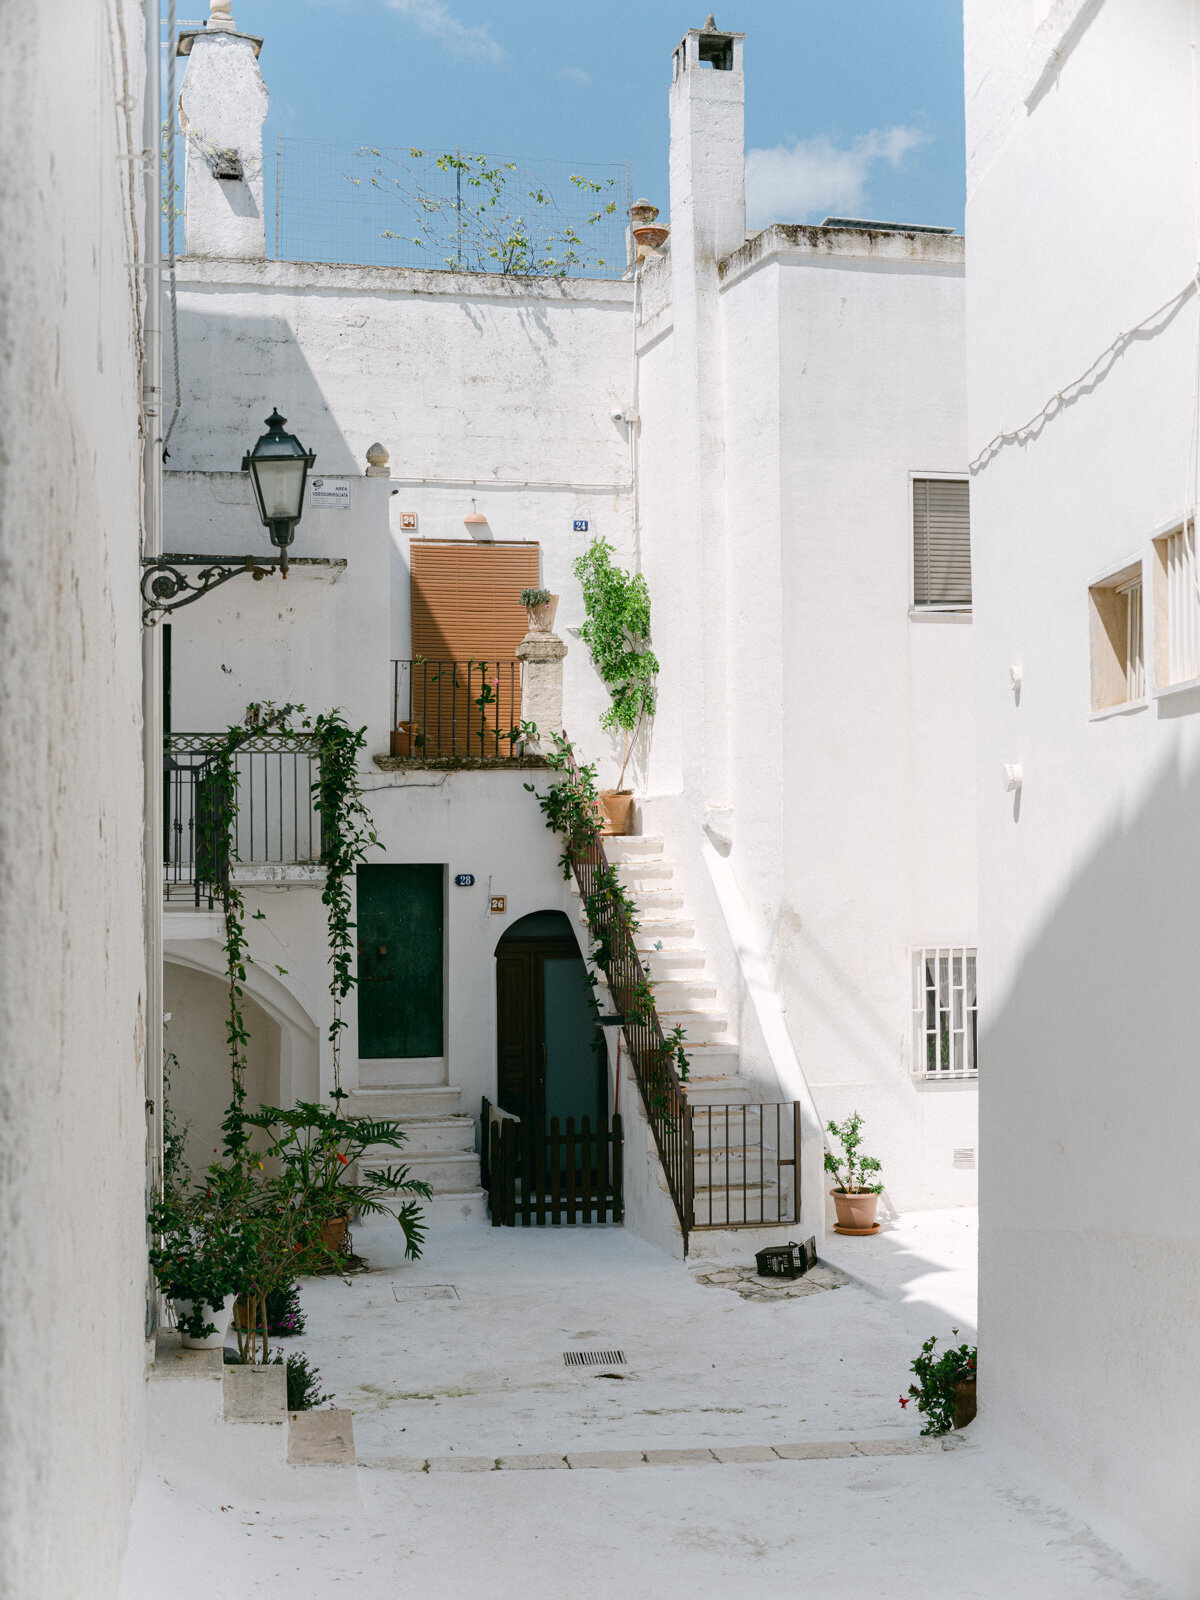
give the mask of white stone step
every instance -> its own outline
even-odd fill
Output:
[[[725,1012],[713,1009],[665,1010],[659,1005],[656,993],[656,1006],[664,1033],[669,1033],[677,1026],[681,1027],[686,1037],[685,1047],[709,1043],[733,1044],[728,1037],[728,1018]]]
[[[634,893],[640,888],[648,888],[668,884],[672,881],[674,869],[669,863],[658,861],[635,860],[616,864],[617,878]]]
[[[650,949],[656,941],[661,941],[664,948],[692,942],[694,935],[694,924],[690,918],[663,914],[650,914],[638,916],[639,926],[635,935],[635,948]]]
[[[676,948],[665,948],[660,951],[637,945],[638,952],[652,979],[656,981],[683,977],[690,974],[703,975],[706,960],[704,951],[693,945],[682,945]]]
[[[477,1188],[480,1183],[479,1157],[475,1154],[446,1152],[422,1155],[406,1151],[398,1152],[394,1162],[374,1157],[364,1158],[358,1165],[361,1172],[385,1168],[389,1165],[402,1164],[408,1168],[411,1177],[429,1183],[435,1193],[463,1192]]]
[[[653,915],[674,911],[682,911],[684,904],[684,895],[676,890],[664,887],[641,888],[633,896],[638,913],[639,922],[643,923]]]
[[[629,836],[613,837],[605,837],[604,848],[609,863],[656,859],[661,858],[663,847],[663,839],[651,836]]]
[[[428,1085],[389,1089],[362,1089],[350,1091],[346,1103],[349,1114],[404,1121],[413,1117],[450,1117],[461,1111],[461,1093],[458,1088],[447,1085]]]
[[[449,1152],[475,1152],[475,1122],[471,1116],[462,1113],[448,1117],[411,1117],[400,1119],[407,1140],[395,1156],[398,1161],[409,1163],[420,1155]],[[387,1160],[389,1146],[370,1146],[365,1153],[365,1159]]]
[[[781,1213],[785,1220],[791,1212],[790,1193],[786,1190],[781,1194],[776,1185],[768,1183],[761,1192],[756,1184],[744,1196],[740,1187],[707,1189],[695,1186],[693,1198],[693,1210],[696,1226],[775,1225]]]
[[[358,1065],[358,1083],[360,1088],[390,1088],[411,1085],[445,1085],[449,1080],[444,1058],[360,1058]]]
[[[739,1076],[739,1048],[731,1041],[689,1043],[685,1040],[684,1047],[685,1053],[688,1057],[690,1074],[695,1079]]]
[[[656,1006],[660,1010],[678,1011],[687,1010],[691,1002],[702,1003],[716,998],[717,992],[716,984],[700,975],[694,977],[674,976],[668,979],[658,978],[651,973]]]
[[[447,1223],[468,1222],[481,1223],[487,1220],[487,1194],[482,1188],[472,1188],[467,1190],[440,1192],[434,1194],[431,1200],[420,1202],[426,1221],[436,1226]]]
[[[721,1077],[697,1078],[693,1075],[683,1087],[689,1101],[703,1105],[740,1104],[750,1102],[750,1087],[746,1079],[732,1075]]]

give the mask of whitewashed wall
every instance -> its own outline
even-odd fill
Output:
[[[695,598],[673,576],[688,530],[679,526],[675,462],[677,328],[658,264],[646,275],[642,344],[642,545],[655,605],[655,645],[663,664],[645,823],[668,834],[743,1040],[745,1070],[769,1083],[770,1072],[701,852],[706,826],[749,901],[804,1071],[823,1120],[862,1111],[893,1202],[902,1209],[974,1202],[975,1171],[954,1167],[954,1149],[976,1147],[976,1086],[924,1083],[910,1074],[911,947],[976,940],[972,632],[970,617],[911,617],[910,473],[965,471],[962,241],[939,237],[774,227],[722,263],[720,296],[723,546],[710,552],[715,575],[704,606],[720,606],[724,650],[715,654]],[[701,683],[720,671],[729,715],[714,733],[700,713]],[[728,747],[715,763],[700,748],[717,737]]]
[[[0,902],[0,1593],[28,1600],[114,1595],[139,1456],[145,1308],[144,1211],[146,1133],[142,998],[139,527],[140,514],[139,351],[141,183],[129,156],[142,146],[143,11],[133,0],[67,0],[48,12],[33,0],[16,0],[0,9],[0,134],[7,174],[0,186],[0,235],[8,245],[0,292]]]
[[[1200,1540],[1192,1490],[1200,1471],[1200,1399],[1190,1378],[1200,1355],[1200,1189],[1194,1152],[1200,1097],[1194,1045],[1198,1035],[1200,694],[1150,694],[1141,709],[1093,721],[1089,716],[1088,585],[1119,562],[1148,556],[1152,534],[1180,516],[1187,494],[1197,352],[1197,296],[1136,337],[1080,391],[1068,387],[1114,340],[1190,284],[1197,264],[1192,176],[1197,112],[1190,76],[1193,12],[1182,0],[1148,7],[1133,0],[1049,6],[1041,30],[1025,12],[971,0],[966,9],[970,273],[969,407],[972,456],[1064,393],[1066,403],[1020,442],[1006,442],[980,466],[973,483],[977,601],[982,943],[988,954],[981,1105],[985,1151],[981,1198],[981,1417],[991,1436],[1015,1446],[1170,1595],[1193,1595],[1200,1586]],[[1022,764],[1020,806],[1002,788],[1002,764]],[[1024,671],[1019,701],[1008,686],[1010,665]]]

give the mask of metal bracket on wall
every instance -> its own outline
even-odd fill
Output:
[[[141,591],[144,602],[143,623],[152,627],[165,615],[195,601],[231,579],[249,572],[257,581],[280,570],[277,563],[260,564],[254,556],[232,557],[165,555],[161,557],[144,557]],[[187,569],[197,569],[193,578]]]

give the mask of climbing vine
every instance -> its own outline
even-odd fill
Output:
[[[346,1026],[342,1004],[357,981],[354,970],[350,878],[370,846],[379,845],[358,778],[358,757],[366,745],[365,728],[353,729],[338,710],[309,717],[303,705],[256,702],[249,705],[241,721],[229,727],[210,757],[206,843],[222,891],[228,996],[226,1032],[232,1075],[232,1097],[223,1125],[225,1155],[235,1159],[246,1147],[245,1080],[249,1035],[244,1016],[244,988],[248,946],[244,895],[231,876],[238,812],[238,751],[252,739],[267,733],[310,742],[317,758],[318,776],[314,788],[314,806],[321,818],[321,859],[327,870],[322,900],[327,910],[332,1018],[328,1034],[332,1055],[334,1100],[343,1100],[340,1066],[341,1035]],[[266,915],[260,910],[253,915],[261,921]]]
[[[653,716],[656,700],[655,680],[660,666],[650,646],[650,596],[644,575],[628,573],[612,562],[613,548],[605,539],[596,537],[586,552],[574,563],[574,573],[581,584],[587,617],[579,632],[610,695],[610,706],[600,720],[603,728],[622,730],[622,760],[618,789],[622,788],[632,742],[644,718]]]

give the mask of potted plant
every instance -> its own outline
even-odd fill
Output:
[[[616,789],[601,791],[599,798],[607,819],[602,831],[610,836],[628,833],[633,794],[623,786],[632,745],[644,719],[653,715],[658,662],[650,647],[650,599],[644,575],[627,573],[612,562],[612,546],[598,537],[574,565],[574,573],[581,583],[587,616],[580,633],[610,694],[610,706],[600,721],[603,728],[620,730],[622,742],[621,768]]]
[[[882,1182],[868,1181],[882,1169],[877,1158],[861,1154],[863,1118],[856,1111],[841,1124],[831,1121],[827,1126],[827,1132],[841,1143],[842,1153],[840,1157],[830,1150],[825,1151],[824,1168],[837,1179],[831,1191],[838,1219],[834,1231],[852,1234],[877,1233],[879,1226],[875,1219],[879,1193],[883,1187]]]
[[[547,633],[551,633],[560,597],[541,587],[523,590],[520,597],[521,603],[526,609],[531,631]]]
[[[909,1386],[909,1397],[916,1398],[919,1411],[928,1417],[922,1435],[938,1435],[965,1427],[976,1415],[977,1348],[964,1343],[935,1357],[932,1353],[937,1342],[936,1336],[923,1342],[920,1354],[910,1365],[919,1382]],[[910,1399],[901,1396],[900,1405],[906,1407]],[[957,1338],[959,1330],[954,1328],[951,1334]]]
[[[173,1306],[184,1347],[194,1349],[222,1348],[230,1326],[235,1303],[246,1282],[246,1243],[244,1231],[232,1222],[213,1187],[206,1182],[190,1192],[169,1190],[162,1201],[153,1208],[150,1221],[157,1241],[150,1251],[150,1262],[160,1287]]]

